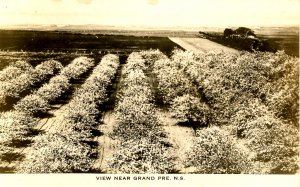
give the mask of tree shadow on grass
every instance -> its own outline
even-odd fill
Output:
[[[30,129],[27,133],[27,137],[32,137],[43,134],[44,132],[45,134],[45,131],[37,129]]]
[[[91,134],[95,137],[101,136],[105,134],[104,133],[97,129],[92,129],[91,132]]]
[[[25,140],[19,139],[15,139],[8,145],[11,147],[17,148],[21,148],[30,146],[33,142],[32,140],[28,139],[23,139]]]
[[[39,118],[49,118],[54,117],[54,115],[48,112],[38,112],[33,115],[33,116]]]
[[[84,144],[88,145],[89,147],[90,145],[90,148],[94,149],[98,147],[99,143],[97,141],[89,140],[82,140],[81,142]]]
[[[182,127],[187,127],[191,128],[195,131],[198,129],[204,128],[208,126],[209,125],[205,125],[197,121],[187,121],[183,122],[179,122],[175,124]]]

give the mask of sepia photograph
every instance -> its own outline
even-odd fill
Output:
[[[243,181],[253,182],[251,186],[300,186],[299,175],[299,25],[300,0],[0,0],[0,186],[30,185],[30,181],[39,186],[46,180],[53,181],[56,185],[65,180],[73,181],[74,187],[89,181],[91,185],[109,185],[182,186],[247,186]]]

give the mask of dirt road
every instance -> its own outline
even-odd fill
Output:
[[[177,125],[178,120],[174,119],[175,118],[170,117],[170,113],[166,111],[158,111],[158,116],[163,128],[167,134],[168,139],[172,145],[172,153],[175,158],[174,162],[175,166],[175,170],[179,173],[187,174],[188,173],[192,173],[195,169],[190,167],[185,167],[184,162],[186,159],[186,151],[189,150],[189,149],[192,144],[194,137],[195,139],[195,134],[194,130],[190,127],[181,126]]]
[[[239,51],[235,49],[227,47],[217,43],[211,41],[206,39],[200,38],[183,38],[173,37],[169,37],[170,40],[184,48],[184,49],[193,51],[195,53],[200,53],[212,51],[217,52],[224,52],[228,53],[239,54]]]

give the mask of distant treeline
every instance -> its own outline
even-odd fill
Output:
[[[280,48],[277,44],[266,39],[261,39],[256,36],[253,30],[250,29],[245,27],[240,27],[234,30],[229,28],[226,28],[222,34],[220,33],[208,33],[200,31],[199,30],[200,37],[206,38],[213,41],[221,44],[227,46],[240,50],[252,51],[264,51],[275,52]]]

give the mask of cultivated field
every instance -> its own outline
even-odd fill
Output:
[[[213,51],[219,53],[217,52],[221,52],[237,54],[239,53],[238,50],[224,46],[220,44],[213,42],[207,39],[199,38],[186,38],[170,37],[170,40],[176,43],[182,47],[187,50],[192,51],[195,53],[211,52]]]
[[[280,51],[276,53],[259,53],[219,51],[195,53],[189,50],[185,51],[178,45],[163,37],[141,37],[94,35],[82,35],[76,37],[69,33],[51,33],[54,35],[38,35],[36,42],[30,43],[35,31],[11,37],[1,48],[0,95],[1,112],[0,117],[0,172],[5,173],[145,173],[202,173],[293,174],[299,172],[299,144],[298,135],[299,105],[298,58],[292,57]],[[24,45],[20,45],[20,37],[25,39]],[[4,48],[11,45],[16,47],[8,49]],[[55,46],[56,41],[62,42]]]

